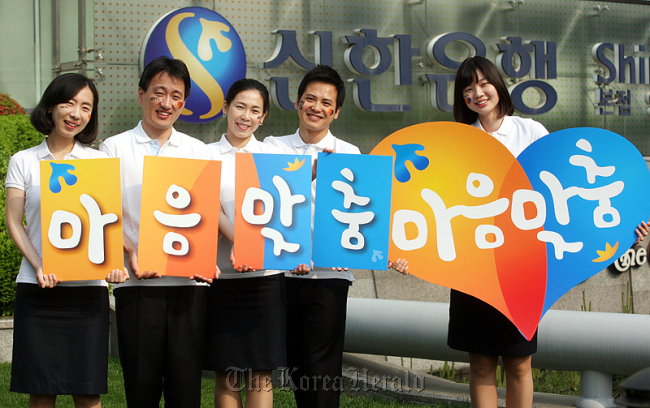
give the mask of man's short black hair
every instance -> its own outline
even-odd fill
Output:
[[[299,86],[298,91],[298,101],[304,93],[307,86],[312,82],[321,82],[332,85],[336,88],[337,92],[336,104],[335,111],[342,107],[345,99],[345,84],[336,70],[326,65],[318,65],[306,73]]]
[[[184,97],[186,100],[190,95],[191,81],[189,72],[185,64],[182,60],[170,58],[166,56],[162,56],[151,61],[144,69],[140,76],[139,87],[146,92],[151,81],[155,76],[161,73],[165,73],[172,78],[183,81],[185,86]]]

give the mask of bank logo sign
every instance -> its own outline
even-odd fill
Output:
[[[161,56],[167,56],[184,61],[189,70],[192,81],[191,94],[180,117],[183,121],[197,124],[209,122],[222,116],[221,108],[228,90],[234,82],[246,76],[246,58],[244,46],[234,27],[223,17],[214,11],[200,7],[188,7],[172,11],[162,16],[152,25],[144,39],[140,54],[140,71],[150,62]]]

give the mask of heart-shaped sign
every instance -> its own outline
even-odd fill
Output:
[[[616,134],[598,129],[571,129],[549,135],[532,144],[517,160],[499,141],[481,130],[460,123],[436,122],[410,126],[387,137],[373,149],[372,154],[394,156],[390,259],[404,258],[408,260],[412,274],[430,282],[455,289],[479,298],[499,310],[515,324],[526,338],[531,339],[543,314],[560,297],[574,286],[601,270],[623,253],[634,242],[636,225],[650,214],[650,198],[629,199],[650,186],[650,174],[643,158],[631,144]],[[568,211],[570,223],[563,218]],[[597,181],[589,184],[592,175]],[[565,255],[558,262],[558,253]]]
[[[650,196],[646,193],[650,185],[650,174],[644,158],[630,142],[618,134],[598,128],[573,128],[555,132],[540,139],[528,147],[518,158],[528,177],[534,190],[542,194],[546,203],[547,213],[544,229],[547,238],[548,266],[546,298],[544,308],[544,313],[563,295],[578,284],[604,269],[625,253],[636,240],[635,227],[642,221],[647,220],[650,209]]]

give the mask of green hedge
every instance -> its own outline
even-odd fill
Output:
[[[0,188],[0,211],[1,215],[0,226],[0,316],[12,316],[15,294],[15,279],[17,275],[22,257],[7,233],[5,218],[5,211],[6,193],[5,188]],[[9,116],[0,116],[0,178],[4,187],[9,160],[14,153],[40,144],[45,137],[33,128],[27,115],[11,115]]]

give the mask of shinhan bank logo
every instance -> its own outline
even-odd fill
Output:
[[[205,123],[219,118],[222,114],[221,110],[227,91],[234,82],[246,76],[246,59],[244,47],[238,34],[232,25],[218,13],[202,7],[188,7],[175,10],[160,17],[149,30],[143,42],[140,55],[140,70],[142,71],[149,62],[161,56],[167,56],[184,61],[188,68],[192,79],[191,94],[180,117],[183,121],[191,123]]]

